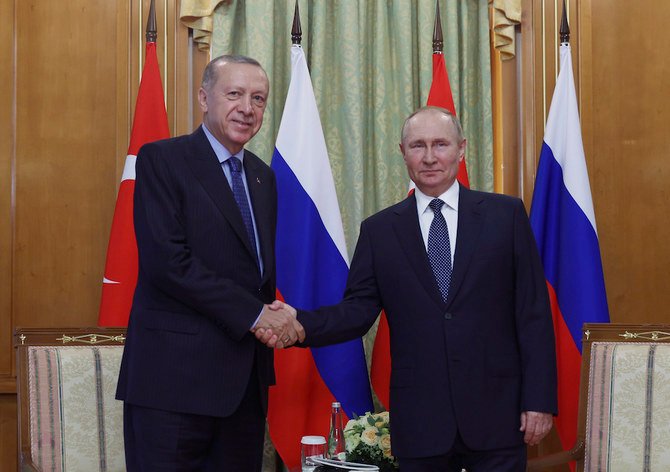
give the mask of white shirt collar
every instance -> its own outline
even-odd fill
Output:
[[[435,198],[439,198],[449,207],[454,211],[458,211],[459,195],[459,184],[456,179],[453,184],[442,194],[437,197],[429,196],[420,191],[418,187],[415,188],[415,196],[417,203],[417,209],[419,214],[423,214],[427,209],[431,201]]]

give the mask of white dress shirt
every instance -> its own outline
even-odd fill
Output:
[[[433,212],[429,205],[434,198],[438,198],[445,203],[442,207],[441,210],[447,224],[449,234],[452,269],[454,266],[454,259],[458,221],[459,185],[457,179],[444,193],[437,197],[428,196],[421,192],[418,187],[415,190],[418,217],[424,245],[427,249],[429,230],[434,217]]]

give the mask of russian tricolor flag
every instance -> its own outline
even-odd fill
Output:
[[[293,45],[291,51],[292,75],[271,165],[276,174],[278,194],[278,216],[276,249],[278,297],[297,308],[308,309],[338,303],[342,298],[348,272],[348,258],[339,208],[321,124],[304,52],[300,46]],[[347,416],[373,411],[369,380],[362,341],[358,340],[322,348],[303,349],[293,348],[276,352],[275,363],[278,384],[270,389],[268,419],[272,440],[284,462],[290,469],[300,464],[300,440],[303,435],[328,433],[331,401],[340,401]]]
[[[580,374],[582,325],[586,322],[609,322],[609,317],[596,224],[582,141],[569,44],[564,42],[560,47],[560,70],[551,104],[538,166],[530,215],[530,220],[544,266],[552,308],[557,345],[559,415],[556,424],[564,448],[570,448],[575,444]]]

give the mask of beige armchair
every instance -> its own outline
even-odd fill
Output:
[[[19,465],[23,471],[60,470],[70,472],[125,471],[123,439],[122,403],[114,399],[125,334],[124,329],[87,328],[55,329],[16,329],[14,340],[17,351],[17,373],[19,432]]]
[[[583,344],[577,441],[571,450],[529,460],[528,471],[536,471],[575,460],[577,464],[577,471],[597,471],[620,472],[642,471],[659,472],[670,471],[670,325],[585,324],[583,328]]]
[[[106,472],[125,472],[123,433],[123,403],[114,399],[125,336],[125,328],[86,328],[16,329],[14,343],[17,350],[17,374],[19,441],[18,462],[21,471]],[[279,470],[281,466],[268,434],[266,433],[262,471],[269,472]]]

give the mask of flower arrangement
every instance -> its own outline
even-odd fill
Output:
[[[394,472],[400,470],[391,452],[390,428],[389,423],[389,412],[383,412],[374,414],[369,412],[359,417],[355,415],[353,419],[349,420],[344,430],[347,461],[378,465],[380,472]]]

